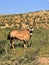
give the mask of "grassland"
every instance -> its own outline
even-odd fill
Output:
[[[21,15],[23,14],[19,14],[19,16],[17,15],[1,15],[0,18],[0,65],[49,65],[49,23],[46,22],[49,22],[49,15],[48,17],[49,13],[48,15],[49,11],[43,11],[41,12],[29,13],[25,14]],[[12,30],[15,29],[26,29],[26,25],[29,25],[27,26],[32,25],[30,26],[34,25],[36,28],[33,32],[33,34],[31,38],[30,39],[27,44],[28,46],[27,50],[26,48],[25,50],[24,52],[23,43],[24,45],[23,41],[17,40],[15,40],[15,50],[11,49],[10,48],[10,44],[9,40],[7,40],[8,33]],[[29,23],[27,22],[26,21],[26,20],[31,21]],[[11,28],[10,26],[13,24],[13,25]],[[45,61],[46,60],[48,62],[42,62]],[[34,19],[34,18],[36,18],[35,22]],[[43,60],[43,61],[39,61],[39,60]],[[38,13],[39,15],[37,18]],[[43,17],[40,19],[38,18]],[[18,21],[17,19],[18,16]],[[27,18],[26,16],[27,14]],[[41,13],[43,14],[40,14]]]
[[[10,49],[10,43],[7,39],[7,36],[10,30],[11,32],[12,28],[6,28],[4,29],[0,29],[0,65],[40,65],[40,64],[37,59],[41,57],[45,57],[49,58],[49,30],[43,29],[44,28],[35,29],[35,31],[34,31],[32,36],[30,40],[29,40],[27,44],[28,44],[28,48],[27,49],[26,48],[24,52],[23,43],[24,42],[17,40],[16,40],[15,44],[16,42],[15,47],[15,51],[12,49]],[[20,47],[19,45],[20,43]]]

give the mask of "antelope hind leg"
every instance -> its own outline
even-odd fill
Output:
[[[12,45],[12,39],[10,39],[10,49],[13,48]]]
[[[13,50],[15,50],[14,46],[15,42],[13,40],[12,45]]]

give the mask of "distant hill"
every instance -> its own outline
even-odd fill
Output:
[[[36,27],[37,28],[42,27],[48,29],[49,27],[49,10],[45,11],[43,11],[31,12],[23,14],[15,14],[9,15],[11,14],[7,15],[0,15],[0,28],[3,28],[16,26],[18,29],[21,28],[25,29],[26,27],[30,25]]]

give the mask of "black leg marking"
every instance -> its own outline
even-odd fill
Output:
[[[12,48],[12,39],[10,39],[10,48]]]

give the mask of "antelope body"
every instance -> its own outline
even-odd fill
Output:
[[[13,40],[16,39],[20,39],[18,40],[24,41],[24,48],[28,47],[27,46],[27,43],[25,42],[28,42],[31,36],[32,32],[34,29],[29,29],[27,30],[14,30],[9,33],[8,37],[9,41],[10,39],[11,47],[14,48],[14,44]]]
[[[30,38],[30,32],[27,30],[21,30],[23,31],[17,30],[12,30],[14,31],[10,32],[10,37],[13,38],[11,37],[16,38],[20,40],[28,41]]]

